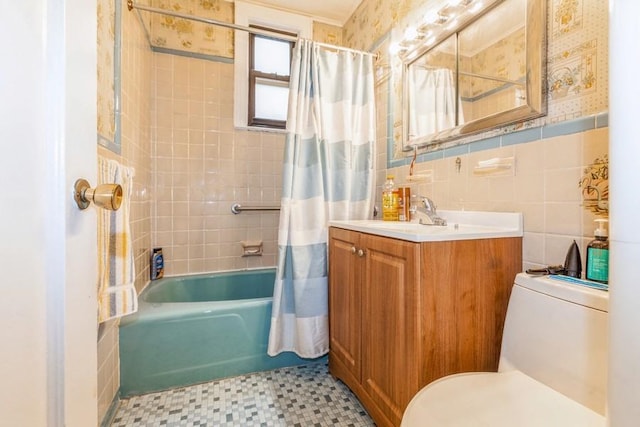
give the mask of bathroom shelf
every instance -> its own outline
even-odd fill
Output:
[[[510,171],[512,175],[515,175],[515,157],[508,157],[506,158],[495,158],[483,161],[479,161],[473,170],[473,174],[477,175],[504,174],[505,172]]]

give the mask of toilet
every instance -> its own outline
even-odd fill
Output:
[[[607,370],[607,354],[608,292],[550,277],[535,277],[521,272],[516,277],[509,302],[503,335],[498,372],[480,372],[456,374],[436,380],[419,391],[410,402],[403,416],[401,427],[443,426],[478,427],[488,426],[495,427],[578,427],[605,426],[605,413]]]

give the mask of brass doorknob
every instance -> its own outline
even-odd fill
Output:
[[[118,184],[101,184],[92,189],[90,185],[85,179],[78,179],[75,184],[74,189],[74,197],[79,209],[84,210],[93,202],[96,206],[110,210],[118,210],[121,205],[123,192],[122,187]]]

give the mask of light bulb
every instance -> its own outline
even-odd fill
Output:
[[[431,10],[425,14],[423,18],[423,22],[425,25],[429,25],[434,24],[438,22],[440,18],[438,13],[434,10]]]
[[[470,12],[475,14],[476,13],[481,10],[483,6],[483,2],[479,1],[475,3],[474,3],[472,7],[469,10]]]
[[[430,37],[424,42],[425,46],[429,46],[435,43],[436,39],[433,35],[432,37]]]
[[[457,17],[451,21],[447,26],[446,29],[448,30],[452,30],[456,27],[458,26],[458,21]]]
[[[401,43],[395,42],[394,42],[389,45],[389,52],[391,55],[395,55],[399,53],[401,50],[405,50],[407,49],[399,44]]]
[[[413,40],[418,37],[418,32],[416,28],[412,26],[408,26],[410,27],[407,27],[404,33],[404,37],[405,41],[409,41]]]

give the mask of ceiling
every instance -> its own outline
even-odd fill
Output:
[[[248,0],[248,2],[262,5],[282,10],[289,11],[317,18],[317,20],[336,25],[342,26],[350,17],[362,0]]]

